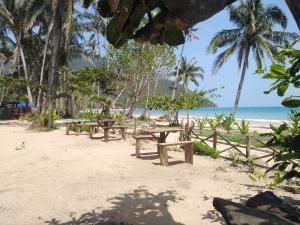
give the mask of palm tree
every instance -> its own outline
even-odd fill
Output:
[[[252,51],[257,67],[261,68],[264,61],[265,55],[272,59],[272,55],[276,50],[272,47],[275,45],[284,44],[288,41],[296,39],[298,34],[281,31],[275,31],[276,24],[285,29],[287,26],[287,18],[280,8],[274,6],[265,8],[261,1],[262,0],[240,0],[240,5],[236,7],[234,6],[229,6],[230,21],[233,22],[236,27],[235,29],[231,29],[223,30],[216,34],[209,44],[208,51],[214,53],[226,46],[225,51],[218,55],[214,63],[213,72],[216,73],[228,59],[231,56],[235,53],[237,53],[238,68],[243,70],[242,71],[234,105],[232,111],[232,116],[234,116],[239,103],[241,93],[245,77],[249,62],[249,56],[251,51]]]
[[[199,28],[191,28],[187,30],[184,35],[185,42],[182,46],[178,62],[176,69],[177,68],[176,72],[175,81],[172,87],[172,99],[173,101],[176,95],[177,83],[178,85],[177,79],[179,75],[179,73],[182,57],[183,59],[183,54],[186,43],[186,41],[193,41],[191,40],[196,39],[197,41],[198,37],[194,34],[198,29]]]
[[[202,80],[203,80],[204,76],[204,69],[196,65],[198,63],[195,61],[188,62],[186,58],[187,57],[182,57],[180,68],[177,76],[177,71],[174,73],[172,74],[178,77],[177,78],[175,82],[178,83],[182,81],[183,83],[182,88],[182,92],[185,94],[187,94],[189,89],[189,83],[191,82],[195,84],[197,86],[199,86],[198,78]]]
[[[26,82],[28,98],[30,104],[34,105],[31,89],[29,83],[30,77],[27,66],[25,55],[23,49],[22,41],[26,33],[33,25],[34,21],[43,8],[45,6],[38,0],[21,1],[19,0],[0,0],[0,16],[6,25],[5,28],[6,29],[5,33],[7,34],[11,33],[14,35],[16,50],[17,57],[21,56],[20,57],[23,65],[23,69]],[[12,40],[9,36],[8,38],[13,42],[13,38]]]

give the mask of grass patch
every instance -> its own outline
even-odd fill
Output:
[[[195,141],[193,145],[194,149],[194,153],[200,155],[207,155],[212,157],[213,158],[218,158],[220,156],[220,152],[216,150],[213,148],[212,148],[206,144],[200,141]]]

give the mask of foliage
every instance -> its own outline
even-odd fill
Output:
[[[278,47],[281,51],[274,56],[281,64],[272,64],[269,71],[267,72],[263,70],[257,70],[257,73],[264,73],[263,79],[269,79],[274,80],[271,86],[270,90],[266,91],[265,94],[268,94],[276,89],[278,96],[284,96],[287,90],[292,87],[299,89],[300,87],[300,50],[295,49],[294,46],[297,42],[293,42],[293,43],[282,47]],[[296,108],[300,106],[300,96],[289,96],[282,101],[283,106],[292,108]]]
[[[205,117],[201,119],[200,118],[196,118],[195,121],[196,124],[198,129],[201,131],[199,132],[202,132],[206,125],[208,121],[208,119],[209,118]]]
[[[207,121],[209,125],[212,130],[216,130],[219,126],[221,126],[223,119],[224,114],[223,116],[223,114],[217,115],[216,113],[215,118],[211,118],[207,120],[209,121]]]
[[[204,105],[211,103],[212,102],[208,99],[217,95],[215,93],[216,89],[211,89],[213,90],[205,91],[195,91],[188,93],[189,94],[179,96],[173,100],[172,100],[170,96],[166,95],[157,95],[149,99],[148,103],[147,103],[146,107],[151,110],[154,109],[160,109],[164,111],[177,111],[181,109],[188,110],[198,108]]]
[[[243,119],[241,122],[241,123],[236,122],[236,124],[240,133],[244,136],[248,134],[249,132],[249,126],[250,122],[247,122]]]
[[[268,134],[271,138],[266,145],[269,146],[276,146],[280,149],[274,149],[274,155],[272,159],[274,159],[275,163],[267,172],[277,169],[280,170],[276,174],[276,178],[274,181],[274,185],[282,182],[285,180],[289,180],[293,178],[300,178],[300,118],[300,114],[293,110],[290,115],[291,119],[291,124],[284,123],[277,127],[271,125],[272,133]]]
[[[222,126],[228,133],[232,130],[234,125],[235,125],[235,120],[233,116],[227,116],[229,117],[225,117],[222,122]]]
[[[216,150],[213,148],[212,148],[206,144],[200,141],[195,141],[193,145],[194,151],[195,154],[204,155],[208,155],[212,157],[213,158],[218,158],[220,155],[220,153]]]
[[[272,185],[276,185],[283,182],[283,181],[300,178],[300,121],[300,113],[293,109],[290,114],[290,124],[284,123],[277,127],[271,125],[272,133],[266,134],[272,138],[265,145],[273,147],[273,159],[276,163],[266,172],[275,171],[275,177]],[[281,64],[272,64],[269,71],[264,76],[265,79],[271,79],[276,81],[272,85],[271,89],[266,92],[267,94],[274,90],[277,90],[277,95],[283,97],[290,86],[293,86],[298,89],[300,88],[300,51],[295,49],[294,48],[295,42],[283,47],[278,47],[282,50],[274,56],[281,61]],[[300,106],[300,96],[289,96],[282,101],[282,105],[292,108],[296,108]],[[261,70],[258,70],[258,73],[265,73]]]
[[[40,114],[36,115],[31,115],[27,118],[30,123],[29,128],[30,130],[47,131],[51,131],[51,130],[56,128],[53,122],[52,127],[48,127],[48,111],[45,111]],[[53,110],[51,115],[52,121],[54,121],[60,118],[60,115],[58,111],[54,110]]]

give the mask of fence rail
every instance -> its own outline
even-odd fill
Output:
[[[226,158],[228,159],[229,157],[223,154],[230,150],[234,150],[236,152],[241,156],[247,159],[251,159],[251,160],[255,161],[255,165],[262,167],[268,168],[268,166],[266,166],[267,161],[268,162],[272,159],[273,155],[273,151],[274,149],[267,147],[269,148],[263,147],[265,148],[259,148],[252,146],[251,145],[251,137],[249,136],[245,136],[245,145],[244,145],[229,141],[225,136],[221,134],[217,131],[214,131],[213,134],[208,136],[209,137],[204,137],[199,134],[198,135],[195,131],[197,130],[193,130],[192,133],[192,138],[196,140],[198,140],[208,145],[212,145],[212,147],[220,152],[221,156],[221,157]],[[262,164],[258,164],[257,160],[264,160],[263,166]],[[257,139],[253,139],[260,143],[260,144],[265,145],[261,140]],[[254,151],[260,153],[258,157],[254,152]],[[219,147],[221,144],[222,148]],[[261,153],[266,153],[262,155],[261,154]]]

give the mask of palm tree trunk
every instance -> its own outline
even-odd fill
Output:
[[[44,76],[44,71],[46,59],[47,53],[48,48],[49,38],[53,25],[53,19],[50,25],[49,25],[47,34],[46,39],[45,47],[44,48],[42,64],[40,75],[39,90],[38,89],[37,103],[37,107],[39,110],[40,113],[41,111],[41,99],[42,91],[41,87],[43,82]]]
[[[61,12],[63,5],[63,1],[59,0],[57,4],[55,16],[54,21],[54,26],[52,30],[52,52],[50,64],[50,69],[48,79],[48,88],[47,92],[48,108],[48,128],[52,128],[53,127],[52,114],[53,106],[53,102],[52,95],[54,90],[53,89],[54,84],[55,76],[58,70],[58,62],[60,57],[59,52],[60,46],[61,48],[62,28],[62,16]]]
[[[18,46],[20,53],[21,58],[23,66],[24,73],[26,82],[26,86],[28,97],[29,103],[30,103],[33,108],[34,106],[34,104],[31,90],[29,82],[29,77],[27,68],[27,64],[26,62],[24,53],[22,47],[20,43],[20,41],[18,41]]]
[[[172,100],[174,100],[176,95],[176,90],[178,82],[177,81],[179,74],[181,62],[183,55],[185,44],[185,42],[182,46],[182,47],[179,60],[178,61],[176,75],[173,87],[171,88],[173,89],[172,92]],[[186,33],[184,37],[186,38]]]
[[[2,103],[5,95],[6,87],[3,87],[2,90],[0,98],[0,107]]]
[[[231,116],[234,117],[239,103],[242,90],[244,81],[245,79],[246,71],[248,66],[248,62],[250,50],[250,46],[247,46],[245,57],[243,64],[243,67],[239,84],[236,96],[234,105],[232,111]]]

